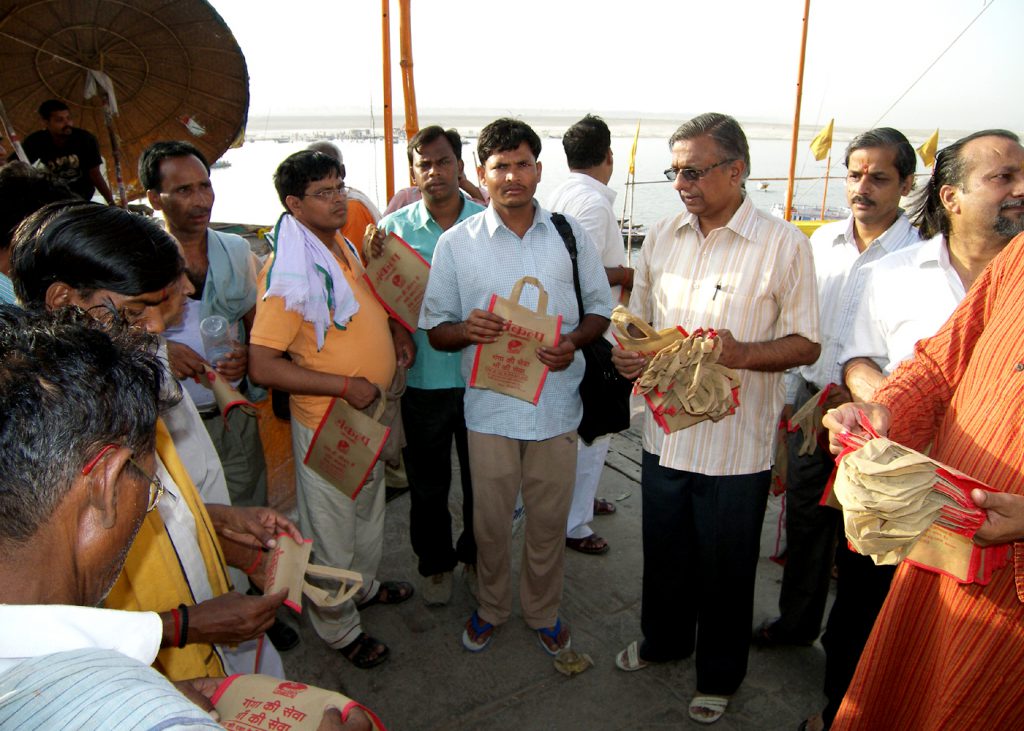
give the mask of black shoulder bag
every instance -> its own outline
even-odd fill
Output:
[[[586,444],[590,444],[597,438],[604,435],[623,431],[630,426],[630,405],[629,398],[633,384],[618,373],[611,361],[611,344],[600,336],[582,348],[586,363],[586,370],[579,388],[583,406],[583,416],[577,432]],[[569,223],[561,213],[552,213],[551,220],[564,242],[572,263],[575,293],[581,322],[585,313],[582,299],[578,268],[576,238]]]

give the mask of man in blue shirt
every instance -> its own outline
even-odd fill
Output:
[[[453,570],[458,562],[464,562],[467,581],[475,594],[476,551],[472,518],[473,504],[463,399],[465,389],[458,352],[441,352],[430,346],[426,330],[419,329],[413,334],[418,356],[407,377],[407,389],[400,402],[407,443],[403,454],[410,485],[410,535],[420,574],[425,578],[421,592],[428,606],[442,606],[451,599]],[[380,221],[381,241],[385,232],[398,235],[429,262],[442,232],[485,209],[460,193],[459,180],[464,168],[460,153],[462,142],[458,132],[433,125],[418,131],[407,147],[411,174],[423,198],[388,215]],[[453,549],[448,497],[451,480],[451,446],[453,438],[457,449],[463,498],[463,530]]]
[[[596,249],[587,232],[573,219],[567,219],[578,243],[578,268],[583,312],[577,307],[573,266],[565,244],[547,212],[533,199],[541,176],[539,136],[519,120],[499,119],[482,129],[479,139],[480,172],[490,195],[489,208],[446,231],[438,242],[420,321],[435,349],[462,353],[462,374],[469,374],[477,344],[492,343],[509,323],[486,309],[493,294],[508,298],[515,283],[528,274],[541,282],[549,298],[548,314],[562,315],[562,333],[558,345],[541,347],[536,356],[549,370],[537,404],[479,388],[466,389],[465,408],[474,497],[474,531],[478,546],[479,608],[468,620],[461,640],[468,651],[482,651],[493,637],[494,628],[510,618],[512,602],[511,559],[511,516],[520,490],[528,515],[520,582],[522,616],[545,650],[552,655],[570,646],[569,630],[559,617],[564,568],[564,532],[571,500],[576,460],[576,433],[583,411],[578,389],[586,365],[578,349],[601,335],[608,325],[612,295]],[[533,310],[539,301],[537,292],[529,287],[519,302]]]

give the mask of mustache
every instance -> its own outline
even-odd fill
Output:
[[[1024,198],[1019,198],[1015,199],[1011,199],[1003,202],[1000,206],[1000,210],[1004,210],[1010,208],[1015,208],[1024,207]]]
[[[851,200],[851,204],[858,204],[869,205],[873,206],[876,205],[875,201],[865,196],[859,194],[854,196]]]

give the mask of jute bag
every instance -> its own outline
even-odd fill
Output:
[[[309,563],[312,547],[312,540],[305,540],[301,544],[286,534],[279,534],[277,538],[277,544],[270,557],[266,571],[265,594],[272,594],[288,588],[288,595],[284,604],[301,613],[302,594],[306,595],[318,607],[334,607],[353,597],[363,585],[363,577],[359,573],[343,569],[317,565]],[[333,594],[306,581],[307,576],[315,579],[337,581],[341,585]]]
[[[824,406],[833,385],[829,383],[825,388],[816,393],[809,399],[792,415],[786,429],[791,433],[801,429],[803,436],[803,440],[798,451],[798,456],[810,455],[819,447],[818,436],[821,432],[821,423],[824,413]]]
[[[548,296],[539,280],[529,275],[516,282],[508,300],[493,294],[487,309],[507,321],[505,329],[495,342],[477,345],[469,383],[470,387],[492,390],[537,405],[549,369],[537,357],[537,351],[544,346],[557,346],[560,336],[562,317],[547,315]],[[538,289],[538,302],[536,312],[518,303],[525,283]]]
[[[925,569],[947,575],[962,583],[988,583],[993,570],[1005,564],[1008,553],[1006,545],[983,548],[973,543],[972,537],[985,520],[985,512],[970,499],[970,491],[975,488],[992,491],[991,487],[909,448],[880,436],[865,440],[846,432],[839,437],[845,448],[839,459],[831,494],[842,504],[846,537],[853,549],[872,558],[877,565],[892,565],[904,560]]]
[[[739,380],[735,371],[716,363],[723,347],[715,332],[698,330],[691,334],[678,327],[656,332],[646,323],[622,307],[612,312],[617,331],[616,338],[625,349],[645,353],[650,359],[635,384],[634,392],[644,396],[655,420],[666,433],[672,433],[706,420],[717,421],[733,413],[739,404]],[[644,333],[642,339],[629,334],[629,324]]]
[[[380,719],[363,705],[339,693],[292,681],[285,681],[270,676],[254,675],[233,675],[225,679],[218,687],[211,699],[221,718],[220,724],[231,731],[253,731],[259,729],[278,731],[315,731],[320,725],[325,709],[332,706],[340,710],[343,720],[347,720],[352,708],[359,708],[365,712],[377,731],[386,731]]]
[[[238,391],[231,383],[212,368],[204,364],[204,376],[199,379],[201,383],[205,377],[205,385],[212,390],[226,428],[228,415],[231,410],[237,407],[248,416],[257,418],[257,407]]]
[[[364,240],[365,272],[364,276],[380,302],[391,315],[411,333],[416,330],[431,265],[406,242],[393,233],[389,233],[383,242],[383,253],[376,258],[367,251],[366,243],[372,239],[377,230],[371,223],[367,228]]]
[[[378,422],[387,404],[387,399],[382,397],[372,417],[362,413],[340,398],[332,399],[327,411],[316,431],[303,461],[307,466],[346,495],[354,500],[368,478],[382,451],[391,430]]]

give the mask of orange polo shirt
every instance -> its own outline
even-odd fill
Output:
[[[285,309],[283,298],[277,297],[264,298],[267,285],[267,276],[273,257],[269,257],[258,277],[258,294],[255,321],[250,338],[251,343],[288,353],[297,365],[314,371],[352,377],[360,375],[385,390],[389,386],[395,373],[396,361],[393,342],[388,324],[388,314],[375,297],[364,279],[362,265],[339,239],[340,248],[344,251],[348,267],[339,259],[339,265],[359,304],[359,310],[344,330],[333,327],[326,333],[323,348],[318,351],[316,334],[312,325],[299,314]],[[323,418],[331,399],[327,396],[291,394],[291,415],[305,426],[315,429]]]

